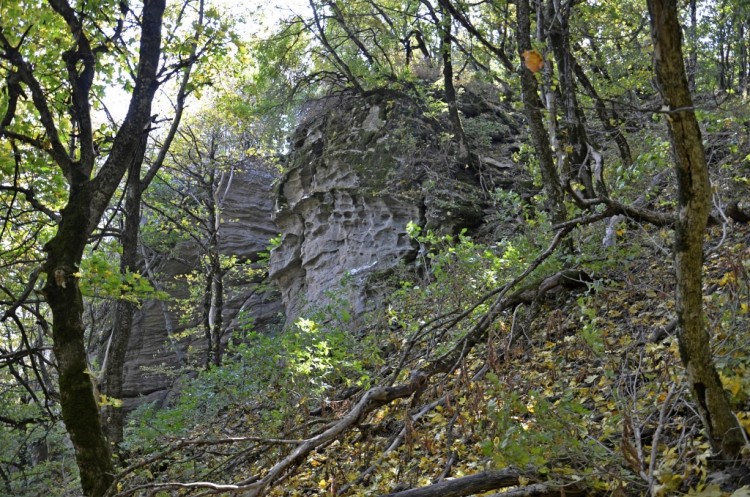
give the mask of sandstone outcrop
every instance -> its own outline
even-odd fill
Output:
[[[178,311],[171,302],[147,301],[135,315],[124,372],[124,398],[127,408],[143,402],[162,402],[172,389],[174,379],[163,373],[188,361],[199,362],[196,357],[205,347],[203,335],[183,336],[187,325],[180,322]],[[272,219],[273,203],[273,183],[277,176],[273,169],[259,163],[246,162],[233,178],[225,198],[221,229],[221,253],[236,256],[241,261],[257,262],[260,254],[268,249],[269,240],[279,232]],[[283,310],[277,293],[269,290],[269,285],[257,280],[244,280],[227,282],[227,295],[225,304],[224,321],[229,326],[225,336],[228,340],[234,331],[252,319],[254,329],[263,330],[278,323]],[[189,261],[195,259],[195,248],[188,245],[181,248],[179,260],[166,257],[159,258],[152,270],[159,274],[164,286],[177,298],[187,296],[185,282],[174,277],[192,271]]]
[[[270,276],[279,286],[284,303],[288,326],[300,315],[330,302],[330,291],[336,291],[350,307],[354,317],[374,308],[379,297],[368,282],[371,278],[416,257],[418,246],[407,234],[407,223],[412,222],[423,228],[446,232],[456,232],[463,228],[475,228],[482,224],[489,185],[483,183],[484,175],[458,160],[445,117],[434,116],[420,104],[402,94],[383,92],[360,98],[342,96],[329,99],[312,110],[292,137],[286,175],[280,181],[275,218],[282,236],[280,244],[271,253]],[[487,168],[494,167],[496,175],[508,174],[510,159],[487,157]],[[500,140],[506,139],[501,130],[493,130]],[[479,99],[472,109],[480,108]]]
[[[350,325],[353,333],[362,328],[357,319],[376,307],[383,294],[391,290],[381,280],[397,266],[415,262],[420,247],[406,232],[410,221],[424,230],[455,233],[463,229],[492,233],[492,220],[519,214],[493,212],[491,196],[494,187],[510,187],[527,177],[519,171],[511,156],[519,121],[496,104],[487,103],[493,91],[466,91],[461,107],[467,132],[480,166],[459,160],[447,115],[410,96],[395,92],[376,92],[366,97],[346,95],[329,98],[312,106],[291,138],[283,177],[279,179],[269,167],[251,163],[235,176],[225,199],[221,239],[222,252],[254,262],[278,233],[282,236],[270,256],[269,277],[278,294],[260,290],[259,282],[241,281],[227,282],[228,297],[224,319],[231,329],[238,329],[251,317],[257,330],[269,330],[291,325],[297,318],[334,305],[356,320]],[[180,323],[174,308],[165,313],[167,303],[147,302],[136,316],[125,371],[125,401],[132,406],[140,399],[163,401],[172,389],[172,379],[161,372],[192,360],[205,348],[203,335],[179,336],[186,326]],[[167,282],[190,271],[195,249],[186,246],[180,259],[164,258],[155,269]],[[171,290],[176,298],[187,294],[184,284]]]

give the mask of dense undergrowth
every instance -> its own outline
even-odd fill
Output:
[[[671,230],[620,218],[587,223],[587,215],[569,204],[570,218],[582,221],[570,230],[551,225],[539,194],[525,199],[517,192],[498,189],[488,194],[497,212],[477,233],[435,233],[413,224],[408,227],[419,254],[414,262],[372,277],[371,284],[394,289],[376,311],[354,319],[345,298],[347,279],[329,293],[329,303],[300,318],[292,328],[268,335],[253,332],[251,319],[241,328],[221,367],[170,371],[180,381],[179,395],[167,409],[145,404],[130,415],[117,482],[110,495],[198,495],[230,493],[261,480],[266,471],[308,440],[325,433],[346,417],[369,387],[406,384],[417,374],[427,376],[416,393],[372,409],[348,428],[293,460],[268,490],[270,495],[380,495],[491,470],[510,470],[519,494],[536,487],[538,494],[743,496],[750,481],[743,471],[715,473],[711,452],[686,389],[675,336]],[[723,208],[747,193],[750,144],[740,118],[714,118],[704,122],[711,150],[726,150],[712,162],[716,222],[706,234],[705,303],[717,366],[740,423],[750,431],[750,275],[749,228],[724,217]],[[644,129],[638,156],[629,169],[614,163],[606,176],[624,202],[641,202],[653,209],[668,210],[675,206],[669,180],[652,181],[670,168],[668,148],[656,129]],[[17,495],[31,495],[44,486],[48,495],[75,495],[76,471],[59,426],[49,433],[30,432],[26,445],[45,438],[55,454],[18,479]],[[535,179],[534,160],[527,157],[525,173]],[[615,243],[601,243],[609,231]]]
[[[166,482],[215,482],[191,488],[196,493],[223,489],[215,484],[251,484],[304,440],[323,433],[349,412],[364,391],[374,385],[404,383],[416,371],[433,371],[425,389],[372,411],[349,429],[294,461],[270,491],[270,495],[380,495],[488,470],[514,468],[519,488],[542,482],[548,492],[608,495],[747,495],[747,477],[742,471],[714,473],[711,452],[685,387],[675,334],[670,230],[623,220],[613,226],[616,243],[603,247],[604,223],[580,225],[514,289],[519,300],[497,315],[473,349],[454,355],[493,307],[493,298],[551,245],[556,232],[538,205],[528,210],[515,195],[498,191],[496,205],[519,212],[512,235],[494,240],[472,238],[469,234],[436,234],[412,225],[411,234],[421,249],[416,263],[379,276],[397,288],[380,308],[364,321],[352,319],[345,300],[332,293],[331,304],[298,321],[293,329],[271,336],[251,334],[249,340],[235,345],[225,366],[201,372],[186,383],[173,407],[158,410],[145,405],[131,417],[126,444],[130,461],[136,464],[117,483],[122,496],[134,494],[136,489],[179,488]],[[710,228],[706,240],[705,301],[717,366],[742,426],[750,430],[750,339],[747,334],[750,306],[748,226],[726,221]],[[653,140],[629,171],[614,169],[610,181],[622,181],[633,200],[651,187],[651,178],[669,164],[662,140]],[[747,186],[747,139],[713,167],[719,208]],[[669,188],[658,187],[647,201],[657,209],[672,204]],[[561,272],[575,281],[551,285],[544,293],[531,291]],[[432,368],[446,358],[458,358],[446,368]]]

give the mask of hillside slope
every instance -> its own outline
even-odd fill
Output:
[[[223,367],[199,375],[171,410],[141,410],[131,426],[130,439],[133,461],[144,461],[121,477],[121,495],[132,495],[143,489],[171,489],[183,492],[252,495],[471,495],[502,491],[504,495],[675,495],[729,495],[750,482],[745,466],[715,473],[711,452],[685,388],[675,335],[670,227],[586,213],[566,224],[552,227],[543,208],[511,190],[496,189],[487,196],[483,223],[470,232],[414,222],[401,227],[414,249],[404,262],[374,271],[354,285],[323,285],[313,301],[291,306],[300,319],[281,335],[254,335],[233,350],[234,359]],[[750,427],[747,323],[750,298],[748,227],[725,216],[726,206],[744,190],[744,161],[749,141],[744,137],[736,154],[723,155],[713,166],[717,209],[706,240],[705,300],[717,365],[742,425]],[[669,214],[673,204],[666,151],[659,156],[645,149],[621,194],[635,205]],[[355,252],[352,267],[333,265],[347,284],[361,263]],[[338,210],[325,202],[325,191],[315,210],[336,218]],[[378,291],[376,300],[352,296],[352,288],[365,292]],[[311,185],[321,181],[314,171],[296,182]],[[334,230],[323,222],[304,239]],[[305,285],[299,283],[287,296],[298,296]],[[323,250],[311,260],[340,252]],[[289,201],[286,182],[281,197]],[[657,128],[643,131],[658,137]]]

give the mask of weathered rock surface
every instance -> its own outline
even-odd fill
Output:
[[[409,221],[426,230],[455,233],[464,228],[492,233],[488,220],[499,215],[491,210],[490,193],[496,186],[507,187],[523,178],[511,156],[518,123],[497,104],[497,95],[491,90],[467,92],[462,107],[465,128],[478,159],[479,170],[458,159],[447,116],[426,109],[424,104],[395,92],[383,92],[364,97],[342,96],[329,99],[310,111],[291,138],[285,174],[274,191],[275,176],[266,166],[250,165],[234,178],[226,198],[221,235],[222,253],[235,255],[241,260],[256,261],[259,253],[267,249],[270,239],[281,233],[281,242],[271,253],[269,275],[281,295],[258,291],[258,282],[241,281],[227,282],[229,293],[224,320],[237,330],[251,317],[258,330],[280,325],[284,315],[288,326],[301,316],[336,301],[346,303],[347,311],[354,319],[375,308],[384,292],[391,291],[378,279],[396,266],[416,260],[418,245],[406,234]],[[204,336],[173,338],[187,327],[179,322],[174,309],[165,312],[166,303],[148,302],[136,316],[125,373],[125,405],[134,405],[139,397],[162,402],[172,387],[170,378],[158,370],[183,364],[204,350]],[[172,277],[190,272],[191,248],[185,246],[182,261],[165,258],[155,270]],[[183,285],[170,290],[175,297],[185,296],[189,290]]]
[[[483,220],[486,195],[481,175],[456,159],[448,122],[425,115],[419,104],[396,93],[380,93],[365,98],[339,97],[331,99],[302,123],[293,137],[287,172],[280,183],[276,219],[283,240],[271,255],[270,276],[279,286],[286,310],[287,324],[291,324],[297,317],[330,301],[328,292],[339,289],[356,317],[373,308],[378,299],[368,287],[368,277],[416,258],[417,245],[407,234],[407,224],[411,221],[424,228],[447,232],[479,226]],[[506,164],[510,159],[490,157],[490,164]],[[501,141],[503,130],[493,130]]]
[[[186,328],[172,302],[160,302],[148,301],[136,314],[129,344],[124,373],[124,397],[126,409],[144,402],[163,402],[172,388],[173,379],[162,372],[193,360],[205,349],[204,336],[179,336]],[[223,254],[236,255],[240,261],[257,261],[260,253],[267,250],[270,239],[279,233],[272,218],[273,204],[272,184],[276,178],[275,172],[264,164],[247,163],[235,175],[226,195],[220,232],[220,246]],[[227,281],[227,296],[225,304],[224,320],[229,326],[225,336],[228,340],[233,332],[252,319],[254,328],[260,330],[277,325],[283,309],[277,293],[263,290],[257,281]],[[185,297],[189,291],[184,281],[174,277],[189,273],[192,269],[186,261],[194,260],[195,249],[188,246],[182,249],[180,260],[165,258],[153,270],[161,275],[165,286],[175,298]]]

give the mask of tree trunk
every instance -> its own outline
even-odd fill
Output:
[[[676,304],[680,331],[678,335],[681,358],[685,366],[690,389],[713,449],[725,460],[736,460],[744,443],[742,429],[731,410],[713,361],[703,313],[702,289],[703,240],[710,208],[711,190],[702,138],[695,115],[684,67],[676,0],[648,0],[654,46],[654,65],[658,86],[668,113],[667,120],[675,163],[678,186],[679,214],[675,230]]]
[[[119,300],[116,305],[114,324],[104,360],[102,364],[102,380],[100,386],[101,392],[108,397],[121,400],[123,388],[123,372],[128,343],[130,339],[133,317],[137,305],[130,300]],[[143,190],[141,186],[140,174],[146,143],[145,135],[128,172],[125,203],[125,226],[120,238],[122,249],[120,265],[121,274],[136,271],[138,253],[138,237],[141,214],[141,199]],[[122,407],[106,405],[102,409],[102,418],[108,440],[116,451],[123,438],[124,416]]]
[[[213,272],[213,265],[210,261],[206,261],[207,268],[205,276],[202,307],[203,307],[201,319],[202,324],[207,347],[204,364],[205,369],[209,370],[215,361],[214,342],[214,331],[212,325],[212,312],[213,292],[214,287],[213,282],[214,277]]]
[[[69,157],[51,120],[44,120],[54,150],[59,150],[53,156],[70,184],[67,202],[61,214],[56,234],[44,247],[46,258],[44,268],[47,278],[43,291],[53,315],[53,349],[57,360],[62,418],[73,445],[79,469],[83,494],[88,497],[99,497],[106,492],[114,477],[109,445],[100,421],[98,404],[95,396],[84,343],[83,300],[79,285],[79,268],[89,237],[97,225],[133,159],[142,133],[150,119],[152,99],[158,86],[157,73],[161,49],[161,28],[165,0],[146,0],[143,5],[138,67],[133,94],[128,112],[114,140],[109,154],[92,180],[95,158],[90,112],[89,93],[95,70],[93,53],[88,52],[83,71],[74,63],[67,64],[73,90],[73,117],[79,128],[80,160],[74,160]],[[20,64],[21,76],[34,94],[35,105],[43,116],[49,116],[49,110],[28,65]],[[73,29],[79,26],[72,10],[64,1],[53,3]],[[79,32],[79,46],[84,53],[89,46],[83,32]]]
[[[542,112],[542,104],[538,92],[538,85],[534,74],[522,63],[520,71],[524,109],[528,120],[532,138],[549,204],[552,212],[552,220],[554,224],[564,221],[566,217],[566,210],[563,202],[564,196],[562,188],[552,152],[548,133],[544,126]],[[530,9],[528,0],[517,0],[517,33],[519,53],[523,58],[523,51],[531,51],[530,30]]]
[[[223,346],[222,341],[224,334],[223,312],[224,310],[224,285],[223,281],[224,275],[224,271],[220,266],[221,262],[219,253],[216,253],[218,270],[214,273],[213,282],[211,310],[211,325],[214,337],[214,365],[219,366],[222,364],[223,356]]]
[[[738,26],[738,46],[739,54],[738,69],[739,93],[743,99],[747,99],[748,95],[748,86],[750,82],[750,77],[748,65],[748,42],[747,38],[749,22],[747,21],[739,21]]]
[[[441,28],[442,32],[441,45],[441,51],[443,62],[443,77],[445,97],[449,112],[449,116],[452,123],[456,141],[458,142],[459,151],[458,158],[460,162],[470,162],[470,154],[466,137],[458,108],[457,93],[454,84],[454,77],[452,51],[452,36],[451,32],[452,24],[452,17],[441,5]],[[477,169],[479,164],[473,164]]]
[[[587,198],[594,198],[595,194],[589,157],[589,140],[584,125],[583,113],[580,108],[576,94],[576,87],[573,72],[573,61],[570,53],[569,30],[569,21],[572,5],[553,0],[548,0],[548,15],[551,20],[548,35],[550,43],[558,68],[558,79],[565,115],[565,129],[563,134],[566,138],[562,140],[560,145],[564,150],[566,167],[563,168],[564,176],[577,176],[584,188],[583,195]]]
[[[571,54],[571,60],[576,77],[594,103],[596,112],[606,132],[617,145],[621,159],[626,166],[630,166],[633,162],[632,155],[626,138],[619,127],[620,118],[615,109],[608,111],[603,99],[599,95],[594,86],[580,65]]]
[[[87,364],[87,357],[84,345],[83,301],[77,273],[88,238],[85,227],[89,225],[89,208],[91,197],[88,180],[72,184],[69,203],[62,213],[62,219],[57,234],[44,246],[48,255],[45,268],[47,280],[43,290],[53,315],[53,349],[57,360],[62,418],[75,449],[84,495],[93,497],[103,495],[113,481],[113,467],[108,443],[100,423],[99,410]]]

